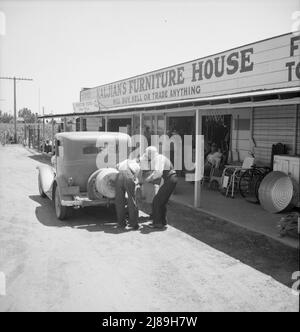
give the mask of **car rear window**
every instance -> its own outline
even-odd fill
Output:
[[[94,145],[90,145],[92,146],[87,146],[83,148],[83,154],[97,154],[100,150]]]

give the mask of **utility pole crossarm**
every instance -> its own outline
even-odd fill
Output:
[[[30,78],[26,78],[12,77],[0,77],[0,79],[13,80],[21,80],[32,81],[34,80]]]

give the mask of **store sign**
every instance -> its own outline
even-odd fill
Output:
[[[166,68],[109,84],[81,91],[81,101],[96,99],[103,110],[115,109],[119,107],[184,100],[253,91],[299,86],[300,74],[300,65],[299,61],[300,49],[300,36],[292,33],[244,46],[211,56]]]
[[[94,100],[88,100],[80,102],[74,103],[73,104],[73,109],[75,113],[82,113],[91,112],[95,112],[99,111],[99,108],[98,103],[96,99],[92,99]]]

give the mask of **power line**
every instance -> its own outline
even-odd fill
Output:
[[[16,80],[23,80],[32,81],[34,80],[30,78],[26,78],[14,77],[0,77],[0,79]]]
[[[32,81],[34,80],[30,78],[16,77],[0,77],[0,79],[5,80],[13,80],[14,86],[14,138],[15,144],[17,141],[17,127],[16,104],[16,81]]]

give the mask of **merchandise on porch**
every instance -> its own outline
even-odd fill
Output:
[[[289,176],[283,173],[284,172],[275,171],[268,174],[262,181],[259,188],[259,200],[263,208],[268,211],[273,213],[277,213],[282,211],[288,207],[291,203],[293,198],[294,192],[294,188],[293,183]]]
[[[294,237],[297,238],[299,237],[299,228],[300,214],[296,212],[288,214],[288,215],[281,218],[279,223],[278,226],[280,234],[281,237],[288,236]]]

